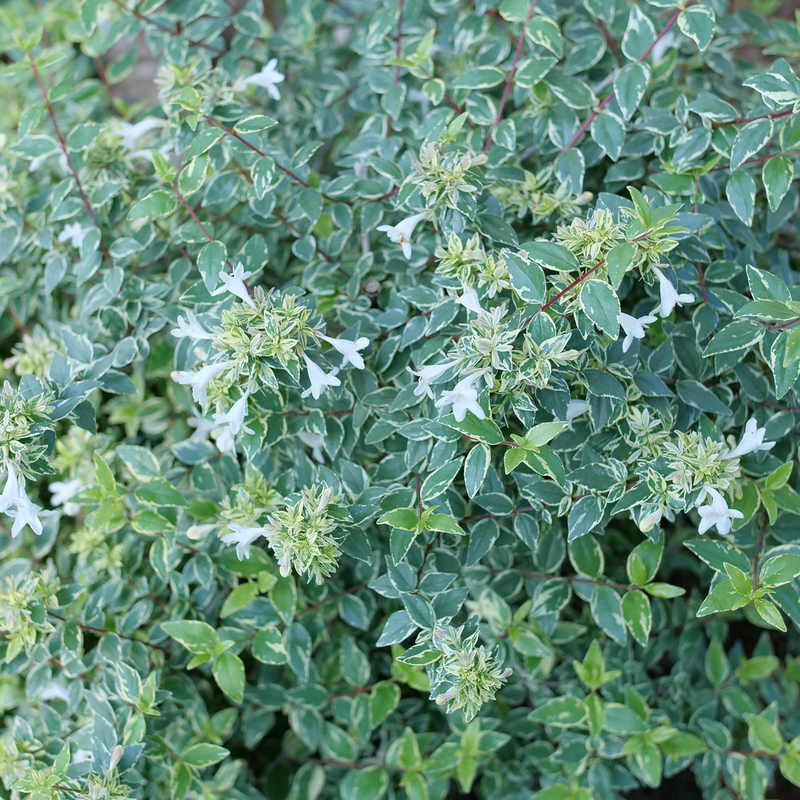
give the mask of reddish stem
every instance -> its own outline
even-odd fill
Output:
[[[493,133],[502,120],[505,105],[509,95],[522,49],[526,33],[526,27],[530,19],[537,4],[538,0],[532,0],[518,40],[510,71],[509,76],[506,82],[496,118],[491,130],[488,135],[484,149],[484,153],[488,153],[491,147]]]
[[[95,213],[84,190],[62,134],[58,125],[53,107],[32,54],[28,53],[29,60],[35,80],[39,88],[46,106],[61,149],[66,159],[85,207],[95,227],[100,230]],[[109,269],[113,268],[108,252],[102,240],[102,231],[101,234],[101,248]]]
[[[402,57],[402,32],[403,10],[403,0],[397,0],[398,14],[397,32],[395,53],[398,60]],[[400,64],[395,65],[394,78],[394,86],[398,85],[400,76]]]
[[[559,155],[564,153],[571,149],[580,139],[594,120],[611,100],[615,95],[613,88],[610,93],[600,104],[597,109],[587,118],[567,145],[560,151]],[[649,55],[655,46],[666,34],[671,29],[685,9],[691,4],[692,0],[687,0],[686,3],[676,10],[666,25],[656,37],[643,54],[636,60],[639,63],[643,62]]]

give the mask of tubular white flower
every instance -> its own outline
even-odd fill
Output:
[[[42,701],[57,700],[62,700],[66,702],[69,698],[66,687],[62,684],[54,681],[52,681],[46,685],[37,698]]]
[[[195,402],[202,406],[206,405],[208,399],[206,389],[208,383],[220,372],[228,366],[228,362],[217,362],[203,367],[198,372],[184,371],[174,371],[171,376],[174,381],[183,385],[188,385],[192,386],[192,395]]]
[[[249,396],[249,392],[245,392],[242,397],[233,404],[228,412],[223,414],[219,413],[214,413],[213,417],[216,424],[219,425],[228,424],[232,436],[236,436],[243,430],[247,433],[251,434],[255,432],[244,424],[244,420],[247,412],[247,404]]]
[[[186,318],[182,315],[178,315],[177,322],[178,327],[170,330],[170,333],[177,338],[191,338],[194,340],[210,340],[214,338],[214,335],[206,331],[202,326],[194,313],[190,310],[186,310]]]
[[[579,399],[571,399],[569,402],[567,407],[566,418],[567,425],[569,430],[573,430],[572,423],[575,419],[585,413],[589,407],[587,401]]]
[[[69,516],[76,516],[80,511],[80,505],[68,501],[81,491],[81,482],[77,478],[66,482],[59,481],[51,482],[48,487],[51,493],[51,502],[54,507],[63,506],[63,512]]]
[[[656,316],[648,315],[642,317],[636,318],[625,313],[620,313],[619,322],[623,330],[626,335],[622,347],[623,352],[627,352],[634,340],[644,338],[647,327],[658,319]]]
[[[122,139],[123,148],[128,152],[136,151],[140,139],[147,133],[155,128],[162,127],[166,124],[165,120],[153,118],[146,118],[135,124],[122,121],[118,123],[119,133]]]
[[[690,303],[694,301],[694,295],[690,293],[679,293],[675,287],[665,275],[657,268],[653,266],[653,271],[658,279],[660,291],[660,303],[653,311],[665,319],[671,314],[676,305],[682,307],[684,303]]]
[[[312,458],[319,463],[324,463],[325,458],[322,449],[324,444],[324,440],[322,436],[318,434],[311,433],[307,431],[300,431],[297,435],[301,442],[312,449]]]
[[[470,288],[457,298],[456,297],[456,302],[464,307],[469,311],[478,315],[482,314],[484,310],[481,306],[477,292],[474,288]]]
[[[467,411],[471,412],[479,419],[485,419],[486,415],[484,411],[477,401],[478,392],[473,386],[474,382],[482,376],[483,372],[478,372],[464,378],[456,384],[453,390],[443,392],[441,398],[434,403],[437,408],[442,408],[449,405],[453,406],[453,414],[456,421],[461,422],[465,419]]]
[[[84,228],[78,223],[72,223],[65,226],[58,238],[58,242],[63,243],[69,241],[73,247],[78,248],[81,246],[83,240],[91,228]]]
[[[0,499],[0,511],[15,519],[12,528],[12,538],[16,538],[25,526],[29,525],[36,535],[41,535],[43,530],[42,521],[38,518],[42,508],[32,502],[25,491],[23,478],[17,474],[13,466],[7,462],[7,480]]]
[[[419,213],[403,219],[397,226],[386,225],[378,226],[376,230],[386,233],[390,240],[395,243],[401,244],[402,250],[406,259],[410,259],[411,255],[411,244],[410,239],[417,224],[425,217],[425,213]]]
[[[406,370],[420,380],[414,390],[414,396],[420,396],[426,393],[432,400],[434,396],[430,386],[431,383],[441,377],[447,370],[456,365],[456,361],[448,361],[440,364],[424,366],[418,371],[413,370],[407,366]]]
[[[315,400],[319,398],[328,386],[337,386],[341,385],[341,381],[336,376],[338,372],[338,368],[333,369],[330,373],[326,373],[304,353],[303,357],[306,363],[308,376],[310,383],[310,387],[301,394],[302,399],[311,395]]]
[[[229,544],[235,543],[237,556],[240,561],[250,558],[250,550],[251,546],[260,536],[264,535],[265,531],[264,526],[252,527],[247,527],[232,523],[227,526],[233,532],[222,537],[222,541]]]
[[[219,277],[224,284],[211,292],[211,296],[217,296],[227,291],[238,297],[249,306],[254,307],[254,303],[248,291],[245,281],[247,278],[251,277],[252,273],[244,270],[243,265],[240,261],[234,270],[231,274],[220,272]]]
[[[335,338],[328,337],[320,334],[320,338],[333,346],[343,357],[340,368],[345,367],[348,363],[352,364],[355,368],[360,370],[365,368],[365,363],[363,357],[357,352],[367,347],[370,343],[369,339],[365,337],[361,337],[354,341],[345,339]]]
[[[234,456],[236,455],[235,437],[229,427],[225,427],[218,436],[215,443],[217,448],[220,453],[229,453]]]
[[[7,462],[7,479],[2,494],[0,494],[0,513],[7,513],[10,507],[15,505],[20,501],[22,494],[19,480],[13,466]]]
[[[739,443],[733,450],[721,457],[728,459],[738,458],[753,452],[770,450],[775,446],[776,442],[764,442],[766,431],[764,427],[759,428],[756,418],[751,418],[746,424],[745,430]]]
[[[266,89],[270,97],[275,100],[280,100],[281,96],[276,84],[283,82],[286,76],[277,70],[277,59],[273,58],[263,67],[261,71],[245,78],[240,78],[235,81],[233,88],[239,92],[249,85],[256,85]]]
[[[744,515],[739,511],[729,508],[725,499],[714,487],[705,487],[707,493],[711,498],[711,502],[707,505],[698,507],[698,511],[701,517],[701,521],[698,527],[698,533],[702,535],[715,525],[717,530],[721,535],[728,535],[731,530],[733,519],[742,519]]]
[[[197,408],[193,408],[193,416],[187,420],[187,424],[191,427],[195,429],[188,440],[196,442],[200,441],[204,442],[208,440],[208,436],[212,430],[216,427],[214,422],[206,419]]]

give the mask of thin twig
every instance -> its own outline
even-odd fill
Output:
[[[488,135],[484,148],[484,153],[488,153],[491,147],[493,134],[496,129],[502,120],[505,105],[508,99],[525,38],[526,32],[526,27],[530,20],[538,0],[531,0],[528,12],[522,27],[514,55],[508,79],[507,79],[495,121]]]

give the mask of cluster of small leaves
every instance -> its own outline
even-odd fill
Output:
[[[800,385],[800,195],[794,182],[800,151],[800,24],[769,15],[770,0],[730,8],[719,0],[286,0],[8,0],[0,6],[0,485],[0,780],[4,796],[23,799],[444,800],[458,793],[487,800],[612,800],[680,774],[710,800],[761,800],[800,780],[800,471],[796,468]]]

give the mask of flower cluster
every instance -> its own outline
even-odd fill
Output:
[[[462,710],[467,723],[474,718],[483,704],[494,698],[497,692],[512,673],[511,668],[503,668],[499,661],[497,648],[490,652],[485,646],[477,644],[479,635],[477,629],[468,634],[466,627],[476,628],[468,623],[460,628],[445,626],[438,627],[433,631],[432,644],[444,655],[428,669],[432,684],[431,697],[440,705],[447,705],[448,711]]]
[[[513,180],[494,183],[491,188],[492,193],[504,207],[512,211],[518,219],[523,219],[530,213],[534,225],[553,218],[560,219],[578,216],[581,212],[582,207],[592,200],[591,192],[583,192],[576,197],[567,184],[557,184],[554,189],[549,189],[553,172],[549,168],[538,174],[525,170],[523,180]]]
[[[473,169],[482,166],[487,162],[487,156],[483,154],[476,155],[458,150],[447,152],[443,155],[436,143],[428,143],[421,148],[418,161],[415,165],[416,173],[410,180],[418,186],[428,208],[433,209],[441,207],[456,210],[465,197],[472,197],[479,191],[479,187],[473,182],[477,177]]]
[[[329,486],[317,484],[302,489],[296,502],[287,501],[285,508],[270,515],[268,523],[261,529],[278,561],[282,575],[287,576],[293,569],[299,575],[304,575],[320,584],[337,569],[338,560],[341,555],[339,528],[350,519],[348,511],[337,503],[341,499]]]

